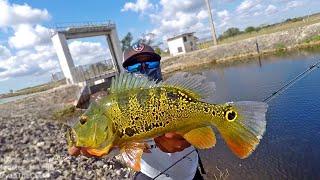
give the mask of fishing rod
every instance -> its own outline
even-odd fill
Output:
[[[300,80],[305,77],[316,69],[319,68],[320,68],[320,59],[319,61],[312,65],[307,69],[288,82],[282,86],[276,91],[274,92],[262,101],[268,103],[269,102],[276,97]],[[161,175],[163,174],[178,163],[184,159],[189,155],[194,152],[196,152],[199,154],[197,149],[194,149],[188,153],[174,163],[164,170],[157,175],[156,177],[152,178],[153,180],[157,178]],[[200,164],[199,162],[200,166],[201,172],[204,172],[204,169],[200,159],[199,158]]]
[[[320,68],[320,61],[318,61],[303,72],[298,75],[294,78],[288,82],[276,91],[269,96],[263,100],[263,102],[267,102],[266,103],[271,101],[271,100],[282,92],[283,92],[297,82],[309,74],[317,68]]]

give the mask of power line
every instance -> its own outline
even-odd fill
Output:
[[[320,68],[320,59],[319,61],[312,65],[307,69],[298,75],[287,83],[281,87],[276,91],[269,96],[262,101],[268,103],[269,102],[275,97],[278,95],[279,95],[294,84],[312,72],[317,68]],[[155,177],[154,176],[153,180],[157,178],[161,175],[163,174],[178,163],[179,162],[186,158],[187,156],[196,151],[197,152],[198,152],[197,149],[194,149],[188,153],[171,165],[167,168],[161,172]]]

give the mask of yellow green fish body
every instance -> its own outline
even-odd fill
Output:
[[[230,105],[213,105],[202,102],[198,100],[191,94],[180,88],[168,87],[165,86],[146,89],[138,89],[134,91],[109,96],[105,102],[105,104],[111,104],[106,110],[106,114],[110,115],[119,136],[118,144],[128,141],[141,140],[148,138],[153,138],[168,132],[189,132],[190,130],[202,127],[209,126],[214,122],[215,124],[219,123],[220,119],[224,118],[226,112],[232,110]]]
[[[196,77],[186,77],[181,75],[159,84],[145,79],[139,79],[129,74],[122,74],[114,79],[110,90],[109,95],[90,107],[87,113],[82,116],[71,132],[72,140],[71,144],[78,147],[84,147],[89,148],[89,153],[97,156],[108,154],[112,147],[119,147],[124,158],[128,164],[135,170],[140,170],[140,160],[143,150],[148,147],[144,144],[145,140],[159,136],[169,132],[177,132],[184,136],[186,140],[197,148],[203,149],[213,147],[216,141],[215,136],[210,126],[215,126],[219,131],[232,151],[241,158],[247,157],[255,148],[265,130],[266,123],[265,116],[267,104],[258,102],[246,102],[218,104],[209,104],[204,101],[205,96],[213,92],[209,85],[203,84],[203,79]],[[132,158],[133,154],[137,157]]]

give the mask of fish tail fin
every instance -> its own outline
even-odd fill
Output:
[[[243,102],[236,102],[226,104],[231,108],[225,114],[224,120],[217,126],[222,136],[226,143],[233,153],[237,155],[241,159],[248,157],[255,149],[259,143],[261,138],[265,131],[266,127],[266,115],[268,104],[261,102],[241,101]]]

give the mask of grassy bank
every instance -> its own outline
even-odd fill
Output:
[[[216,66],[231,66],[236,63],[248,60],[254,60],[252,59],[262,58],[270,56],[282,56],[296,51],[305,50],[320,51],[320,35],[316,35],[306,40],[302,43],[298,44],[294,46],[288,47],[283,44],[280,43],[276,45],[276,48],[270,50],[266,50],[262,52],[259,54],[257,52],[242,54],[231,56],[229,56],[225,58],[220,58],[216,60],[210,61],[212,60],[197,61],[197,63],[189,63],[191,62],[181,64],[173,65],[166,65],[162,66],[164,76],[167,77],[171,75],[173,73],[178,71],[191,70],[195,68],[200,68],[206,67],[211,64],[211,65]]]
[[[0,98],[7,98],[17,96],[26,95],[31,94],[48,90],[59,86],[65,84],[65,80],[59,80],[61,81],[51,82],[47,83],[32,87],[29,87],[15,91],[15,92],[3,94],[0,94]]]
[[[314,15],[297,18],[294,18],[298,20],[296,20],[288,21],[275,24],[262,26],[258,31],[254,31],[246,33],[246,32],[231,37],[220,39],[218,40],[218,44],[224,44],[242,40],[258,36],[274,33],[276,32],[288,30],[293,28],[302,27],[318,23],[320,23],[320,13],[318,14],[314,14]],[[213,41],[208,41],[200,44],[199,45],[199,49],[202,49],[207,48],[213,45]]]

